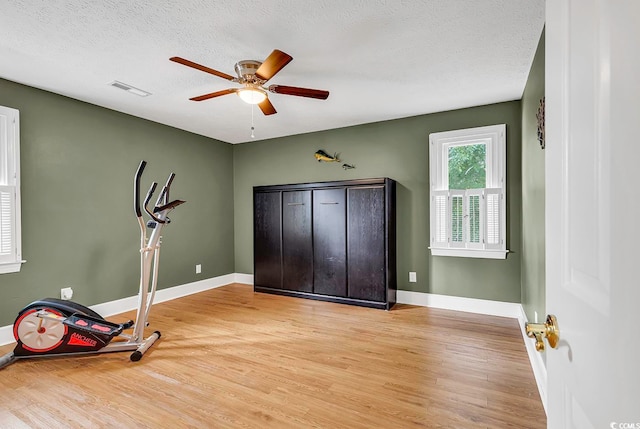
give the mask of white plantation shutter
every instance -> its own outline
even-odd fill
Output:
[[[0,263],[8,263],[14,261],[15,239],[15,230],[13,226],[15,222],[14,218],[15,208],[14,209],[15,193],[14,187],[8,186],[0,186]]]
[[[485,217],[484,206],[482,199],[484,189],[470,189],[465,192],[465,216],[466,248],[483,249],[484,229],[483,222]]]
[[[14,109],[0,106],[0,274],[20,271],[21,259],[20,212],[19,171],[19,112]]]
[[[485,192],[486,218],[486,235],[485,240],[487,249],[503,249],[503,226],[501,222],[502,215],[501,214],[503,209],[502,204],[502,189],[498,188],[487,188]]]
[[[465,247],[465,236],[464,231],[465,227],[464,216],[465,216],[464,209],[465,191],[461,190],[451,190],[449,200],[449,209],[448,213],[449,215],[450,247]]]
[[[447,210],[449,191],[435,191],[433,193],[431,209],[432,213],[431,219],[432,221],[431,229],[432,233],[432,242],[434,246],[439,247],[447,246],[448,240],[448,225]]]
[[[432,223],[431,249],[442,249],[504,250],[504,223],[500,220],[504,218],[503,207],[502,189],[498,188],[434,191],[431,199]]]

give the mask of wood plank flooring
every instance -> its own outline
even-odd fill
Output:
[[[325,302],[255,293],[250,286],[234,284],[153,306],[149,331],[160,330],[163,336],[139,362],[129,362],[129,352],[80,357],[20,360],[0,371],[0,428],[446,428],[546,428],[546,419],[516,320],[398,304],[389,312]],[[136,316],[131,312],[109,319],[120,322]],[[0,353],[7,353],[13,346],[3,346]]]

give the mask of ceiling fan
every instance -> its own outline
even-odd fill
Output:
[[[290,55],[276,49],[263,62],[252,60],[245,60],[237,62],[234,67],[237,77],[235,77],[180,57],[171,57],[170,60],[242,85],[240,88],[231,88],[191,98],[192,101],[201,101],[233,93],[237,93],[242,100],[250,104],[257,104],[265,116],[277,113],[268,97],[267,92],[326,100],[329,95],[329,91],[280,85],[271,85],[267,87],[263,86],[293,59]]]

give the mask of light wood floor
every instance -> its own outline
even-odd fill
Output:
[[[309,300],[254,293],[249,285],[231,285],[153,306],[149,331],[160,330],[163,336],[139,362],[129,362],[129,352],[80,357],[20,360],[0,371],[0,428],[432,428],[546,428],[546,419],[516,320],[397,304],[390,312]],[[135,316],[131,313],[109,319],[122,321]],[[0,350],[3,355],[13,347],[4,345]]]

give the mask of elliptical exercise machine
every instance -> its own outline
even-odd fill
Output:
[[[52,298],[48,298],[33,302],[20,311],[13,325],[13,331],[17,344],[13,351],[0,358],[0,369],[19,359],[26,358],[125,351],[133,351],[130,357],[131,361],[138,361],[160,336],[160,332],[156,331],[148,337],[144,339],[144,330],[148,323],[148,318],[155,294],[157,285],[162,228],[171,221],[167,216],[171,210],[185,202],[181,200],[169,201],[169,190],[175,174],[171,173],[152,210],[147,207],[157,186],[156,182],[152,183],[143,204],[144,209],[151,218],[145,226],[140,205],[140,180],[147,163],[143,160],[138,167],[134,180],[134,209],[140,228],[140,279],[136,320],[120,324],[110,322],[91,309],[75,302]],[[132,328],[133,332],[129,335],[122,332]],[[125,340],[111,342],[116,336]],[[146,226],[152,230],[148,239]]]

